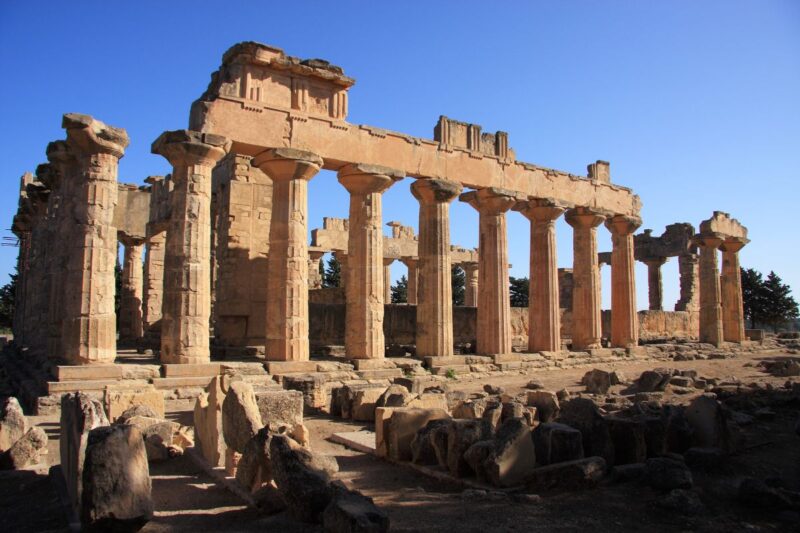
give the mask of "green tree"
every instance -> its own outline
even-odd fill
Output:
[[[334,255],[331,255],[327,262],[327,266],[324,271],[323,280],[323,288],[332,288],[341,286],[341,267],[340,263]]]
[[[765,312],[765,294],[763,288],[764,282],[761,273],[753,269],[748,269],[740,268],[743,303],[744,319],[750,322],[750,328],[755,328],[757,324],[764,322]]]
[[[529,302],[529,278],[526,277],[518,278],[512,276],[509,278],[510,290],[510,305],[513,307],[527,307]]]
[[[407,303],[407,277],[404,275],[402,275],[395,285],[391,286],[391,303]]]
[[[452,303],[456,306],[463,306],[465,298],[465,273],[459,266],[453,266],[451,270]]]
[[[13,326],[13,320],[15,309],[15,296],[17,288],[18,278],[18,273],[16,272],[9,275],[10,279],[9,283],[0,288],[0,328],[9,329]]]
[[[800,314],[798,310],[798,304],[791,295],[791,288],[782,282],[781,278],[771,270],[763,284],[764,299],[766,303],[764,314],[764,322],[774,328],[785,325],[787,323],[797,319]]]

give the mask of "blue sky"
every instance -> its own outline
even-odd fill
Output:
[[[128,131],[132,142],[120,164],[120,181],[140,184],[147,175],[168,173],[167,161],[150,153],[149,145],[162,131],[187,127],[189,104],[203,92],[224,51],[237,41],[254,40],[281,47],[292,56],[324,58],[343,67],[357,82],[351,91],[349,120],[430,138],[439,114],[482,125],[484,131],[505,130],[520,160],[580,174],[597,158],[611,161],[612,181],[632,188],[642,197],[644,226],[660,234],[666,224],[686,221],[696,225],[717,209],[729,212],[749,228],[752,242],[740,252],[743,266],[776,271],[788,284],[800,289],[800,254],[794,220],[800,193],[800,1],[635,1],[491,2],[456,1],[422,2],[254,2],[233,1],[41,2],[5,0],[0,5],[0,107],[3,119],[0,131],[0,212],[6,237],[16,208],[19,175],[44,161],[47,142],[65,137],[59,123],[64,112],[82,112]],[[322,173],[310,183],[310,227],[319,227],[323,216],[347,216],[347,194],[331,173]],[[529,227],[521,214],[508,215],[512,276],[526,276],[528,271]],[[384,218],[417,226],[417,208],[406,179],[385,193]],[[477,246],[477,214],[466,204],[453,204],[452,243]],[[665,306],[670,309],[678,297],[677,261],[664,265]],[[571,267],[571,230],[561,221],[557,227],[559,266]],[[0,281],[13,269],[17,249],[0,247]],[[638,306],[647,308],[646,267],[637,264]],[[608,308],[610,274],[603,269],[604,307]],[[600,250],[610,250],[608,231],[599,229]],[[399,277],[406,269],[395,262],[392,276]]]

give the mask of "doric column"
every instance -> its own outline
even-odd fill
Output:
[[[529,304],[529,350],[533,352],[540,351],[559,351],[561,347],[561,330],[555,222],[565,209],[545,199],[532,199],[518,204],[514,207],[531,221]]]
[[[408,257],[404,257],[401,261],[405,264],[408,270],[407,279],[407,305],[417,305],[418,301],[418,266],[419,262],[418,258]]]
[[[67,143],[76,159],[75,183],[70,186],[71,203],[69,236],[72,244],[67,249],[64,283],[62,333],[62,354],[67,361],[74,364],[113,363],[116,356],[115,271],[117,255],[117,232],[113,220],[118,191],[117,181],[118,163],[129,141],[125,130],[109,126],[86,115],[65,114],[62,125],[67,131]]]
[[[696,312],[698,305],[699,281],[699,260],[696,253],[686,253],[679,256],[680,297],[675,306],[675,311],[681,311]]]
[[[348,284],[349,264],[348,253],[344,251],[334,251],[333,254],[339,264],[340,271],[339,288],[346,288]]]
[[[391,265],[395,260],[392,258],[383,258],[383,274],[384,286],[383,284],[385,303],[391,303]],[[352,225],[351,230],[352,232]]]
[[[738,252],[747,242],[740,239],[727,239],[721,244],[722,258],[721,291],[723,332],[725,341],[740,343],[745,340],[743,304],[740,267]]]
[[[453,334],[451,268],[449,220],[449,205],[462,189],[460,184],[444,180],[434,179],[420,179],[411,184],[411,193],[420,202],[418,250],[419,259],[418,282],[418,299],[416,317],[416,352],[418,356],[444,357],[453,356]]]
[[[611,306],[611,346],[625,348],[638,346],[639,330],[636,300],[634,246],[633,233],[641,224],[641,218],[622,215],[616,215],[606,220],[606,226],[612,234],[612,246],[611,265],[612,269]]]
[[[715,234],[697,234],[696,241],[700,250],[699,266],[700,296],[700,341],[720,346],[723,340],[721,301],[721,293],[717,251],[723,240]]]
[[[269,239],[268,271],[266,315],[266,357],[272,361],[309,361],[308,316],[308,258],[307,197],[308,181],[320,170],[323,160],[314,153],[288,148],[276,148],[261,152],[251,162],[273,180],[273,198]]]
[[[149,237],[146,244],[144,268],[143,307],[143,329],[146,334],[160,324],[162,313],[164,278],[164,269],[166,232],[163,231]]]
[[[573,229],[573,281],[572,314],[572,346],[574,350],[582,350],[600,348],[602,332],[600,290],[600,278],[597,249],[596,227],[606,219],[601,214],[586,207],[578,207],[567,211],[564,219]]]
[[[124,239],[123,243],[124,247],[124,255],[121,284],[119,330],[121,340],[139,340],[143,334],[143,265],[142,260],[144,244],[144,240],[134,239]]]
[[[229,149],[230,141],[218,135],[186,130],[164,132],[151,146],[152,152],[164,156],[173,167],[172,179],[173,189],[170,196],[171,212],[165,245],[164,286],[162,313],[161,357],[162,363],[181,363],[188,364],[205,363],[210,360],[209,343],[209,326],[211,310],[211,205],[211,174],[213,168]]]
[[[648,266],[648,286],[649,310],[659,311],[663,310],[663,289],[661,268],[668,259],[665,257],[653,257],[642,261]]]
[[[314,250],[309,252],[308,265],[309,277],[309,281],[308,283],[309,289],[322,289],[322,276],[320,272],[320,261],[325,252],[323,251]]]
[[[471,307],[478,307],[479,269],[478,262],[466,262],[461,264],[461,266],[465,273],[465,294],[464,305]]]
[[[479,212],[479,275],[477,321],[477,353],[488,355],[507,354],[511,352],[510,296],[508,268],[508,249],[505,213],[518,201],[512,191],[491,187],[465,193],[460,196],[460,200],[468,203]]]
[[[383,256],[382,210],[382,194],[396,181],[402,179],[404,173],[391,169],[371,165],[351,164],[339,169],[338,180],[350,193],[348,248],[350,270],[348,284],[346,288],[346,318],[345,345],[347,357],[351,359],[375,359],[385,357],[385,348],[383,328],[385,293],[390,281],[386,274],[388,265]],[[390,290],[388,296],[390,302],[391,296]]]

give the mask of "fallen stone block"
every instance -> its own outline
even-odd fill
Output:
[[[608,465],[614,465],[614,447],[610,432],[609,424],[600,412],[599,408],[590,400],[586,398],[575,398],[562,403],[560,412],[559,421],[580,431],[582,436],[583,449],[585,456],[602,456]]]
[[[158,418],[165,418],[165,410],[164,397],[162,392],[151,386],[148,389],[131,391],[127,390],[119,390],[105,389],[103,400],[107,415],[109,420],[115,420],[127,410],[136,406],[147,406],[155,413]]]
[[[16,397],[9,397],[0,401],[0,433],[0,453],[7,451],[28,431],[28,422]]]
[[[692,487],[693,481],[691,472],[683,462],[669,457],[660,457],[647,459],[645,476],[649,485],[658,490],[667,491],[675,489],[688,489]]]
[[[535,446],[535,454],[538,464],[544,466],[556,463],[580,459],[584,457],[582,433],[576,429],[561,423],[550,422],[541,424],[533,430],[533,442]]]
[[[530,426],[521,418],[511,418],[502,424],[496,434],[491,452],[483,462],[483,468],[486,477],[491,484],[500,487],[511,487],[519,485],[529,478],[536,467],[537,454],[531,434]],[[576,432],[578,436],[578,443],[580,446],[580,433]]]
[[[387,436],[389,431],[388,426],[392,414],[396,408],[392,408],[378,407],[375,412],[375,437],[376,455],[379,457],[388,457],[388,443]]]
[[[137,531],[153,517],[153,502],[151,496],[151,482],[142,434],[135,426],[127,425],[94,428],[89,434],[82,480],[81,521],[84,529],[92,531]]]
[[[667,369],[660,369],[648,370],[643,372],[637,381],[637,387],[640,392],[649,392],[664,391],[669,382],[672,377],[672,372]]]
[[[222,466],[227,448],[224,440],[222,426],[222,406],[229,384],[228,376],[214,376],[206,388],[206,392],[202,393],[197,397],[194,409],[194,417],[195,439],[206,461],[213,467]]]
[[[293,431],[297,427],[303,425],[303,396],[300,391],[288,390],[278,390],[274,391],[265,391],[255,392],[255,397],[262,424],[271,428],[275,431],[282,427],[286,427],[289,432]]]
[[[410,401],[417,397],[417,395],[410,392],[404,385],[394,384],[388,387],[380,396],[375,403],[375,407],[406,407]]]
[[[351,418],[355,421],[365,421],[370,422],[374,421],[376,405],[383,392],[382,388],[367,388],[355,391],[351,407]]]
[[[463,456],[466,462],[475,474],[478,481],[484,483],[490,483],[489,477],[485,467],[485,462],[494,451],[495,443],[491,440],[480,441],[475,443],[467,449]]]
[[[231,382],[222,406],[222,425],[225,442],[228,447],[241,454],[247,443],[263,426],[260,414],[253,389],[249,383],[242,381]]]
[[[608,417],[610,432],[614,447],[614,465],[620,465],[634,463],[641,463],[645,461],[647,457],[647,448],[644,425],[640,421],[614,417]]]
[[[288,437],[281,435],[273,435],[270,444],[270,456],[273,476],[277,487],[280,491],[288,507],[290,514],[296,519],[304,522],[317,523],[321,522],[323,513],[333,498],[334,492],[330,484],[329,476],[322,470],[309,467],[302,451],[308,452],[298,445],[292,446],[291,441]]]
[[[448,465],[447,452],[448,454],[448,444],[449,424],[444,424],[432,430],[429,439],[435,453],[438,465],[446,469]]]
[[[237,466],[235,479],[243,488],[251,493],[255,493],[260,490],[263,485],[272,481],[272,471],[269,448],[272,435],[269,428],[265,427],[260,430],[247,444]]]
[[[47,454],[47,448],[48,438],[44,431],[38,427],[34,427],[29,430],[11,446],[12,447],[0,455],[0,469],[11,469],[16,470],[40,463],[43,455]]]
[[[432,433],[438,428],[449,424],[449,419],[436,419],[430,421],[421,429],[416,434],[411,442],[412,460],[413,464],[428,465],[436,465],[438,462],[435,449],[431,440]]]
[[[731,437],[727,414],[722,406],[714,396],[709,394],[704,394],[692,400],[685,412],[689,424],[693,430],[693,441],[696,446],[719,448],[726,452],[731,451]]]
[[[494,431],[499,427],[502,417],[502,405],[496,405],[487,409],[483,414],[482,419],[486,420],[491,426]]]
[[[533,471],[526,484],[526,489],[533,492],[546,491],[564,491],[585,489],[595,487],[604,476],[606,468],[606,462],[600,457],[589,457],[573,461],[558,463],[538,468]]]
[[[436,392],[424,392],[417,397],[410,400],[406,405],[408,407],[412,407],[426,409],[442,409],[448,412],[449,408],[445,394]]]
[[[560,406],[557,396],[553,392],[539,390],[527,391],[527,405],[536,408],[538,417],[540,422],[550,422],[556,419],[559,414]]]
[[[493,435],[493,429],[487,420],[472,420],[454,419],[448,426],[448,430],[447,439],[448,443],[447,454],[447,465],[451,474],[457,477],[462,477],[467,476],[472,473],[472,469],[463,457],[465,452],[475,443],[481,441],[491,439]]]
[[[381,533],[388,532],[390,523],[388,515],[381,510],[375,505],[373,500],[357,491],[347,489],[340,481],[333,484],[333,497],[323,513],[322,520],[324,531],[334,533]]]
[[[119,424],[124,424],[131,418],[138,416],[156,419],[160,418],[157,412],[147,405],[137,405],[128,408],[118,417],[113,422]]]
[[[389,458],[398,461],[410,461],[413,457],[411,443],[419,430],[426,426],[429,421],[437,419],[450,419],[449,415],[446,411],[439,409],[395,408],[388,422],[385,438],[387,445],[387,454]]]
[[[586,392],[593,394],[606,394],[612,385],[611,380],[611,373],[598,369],[593,369],[585,374],[580,383],[586,386]]]

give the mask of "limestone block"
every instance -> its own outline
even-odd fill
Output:
[[[60,455],[61,469],[65,479],[68,497],[73,508],[79,511],[81,507],[81,496],[85,454],[89,438],[89,432],[94,429],[109,424],[101,403],[80,392],[63,395],[61,399],[60,432]]]
[[[131,407],[136,406],[147,406],[160,418],[165,418],[165,413],[164,398],[162,392],[151,387],[147,390],[130,391],[106,389],[104,396],[104,404],[109,420],[114,420]]]
[[[510,487],[519,485],[529,478],[536,467],[537,453],[535,449],[530,427],[520,418],[511,418],[502,424],[497,432],[491,454],[483,462],[483,467],[489,482],[493,485],[503,487]]]
[[[586,392],[594,394],[606,394],[611,386],[611,377],[610,373],[599,369],[593,369],[584,375],[581,381],[586,387]]]
[[[705,394],[694,399],[686,409],[686,417],[694,432],[693,442],[698,446],[702,447],[719,448],[727,452],[731,447],[731,435],[728,423],[728,416],[721,405],[713,395]]]
[[[137,405],[128,408],[118,417],[113,421],[116,423],[124,424],[131,418],[139,416],[153,418],[159,418],[159,415],[153,409],[146,405]]]
[[[550,490],[575,490],[591,488],[595,487],[605,474],[606,464],[601,457],[589,457],[582,459],[558,463],[535,469],[527,483],[527,489],[536,492]]]
[[[412,407],[426,409],[440,409],[448,411],[448,406],[446,396],[445,394],[432,392],[430,393],[423,393],[409,401],[407,405],[408,407]]]
[[[533,435],[536,451],[536,458],[539,464],[544,466],[556,463],[581,459],[584,455],[581,431],[564,424],[552,422],[540,424],[534,431]]]
[[[142,433],[135,426],[125,425],[95,428],[89,434],[82,484],[81,521],[84,529],[101,531],[138,530],[153,517],[154,506],[151,496],[151,482]]]
[[[299,391],[283,391],[264,391],[256,392],[255,397],[263,426],[268,426],[274,431],[285,425],[290,433],[303,424],[303,394]]]
[[[427,465],[437,465],[438,461],[433,443],[431,439],[433,433],[437,428],[444,427],[449,423],[449,419],[436,419],[430,421],[421,429],[416,434],[411,442],[412,458],[412,462],[416,464]]]
[[[331,501],[324,511],[322,518],[324,530],[331,532],[365,532],[384,533],[389,531],[389,517],[375,505],[373,500],[357,491],[349,490],[337,481],[333,484],[334,495]]]
[[[305,460],[304,451],[299,445],[293,446],[289,438],[281,435],[274,435],[270,443],[270,455],[275,482],[288,506],[289,512],[295,519],[305,522],[317,523],[321,521],[321,516],[333,497],[333,491],[329,484],[330,479],[326,472],[309,466]]]
[[[585,455],[603,457],[608,465],[614,464],[614,446],[611,437],[609,425],[594,402],[586,398],[574,398],[561,404],[559,421],[579,430],[582,436],[583,448]]]
[[[645,428],[643,423],[639,421],[614,417],[610,417],[606,419],[609,423],[611,437],[614,444],[615,455],[614,464],[621,465],[644,462],[647,457],[647,445],[645,435]]]
[[[560,408],[559,402],[555,393],[549,391],[537,390],[529,390],[527,393],[527,406],[537,408],[537,413],[541,422],[549,422],[553,420],[558,416]]]
[[[475,474],[478,481],[482,483],[490,483],[488,475],[485,468],[485,463],[494,450],[495,444],[492,440],[479,441],[471,445],[464,453],[464,460]]]
[[[17,399],[13,397],[8,397],[2,401],[2,405],[0,405],[0,453],[4,452],[10,449],[16,441],[22,437],[27,432],[28,426],[27,420]]]
[[[13,469],[15,470],[40,463],[43,460],[41,456],[47,454],[47,448],[48,438],[44,431],[38,427],[34,427],[29,430],[11,446],[12,447],[0,455],[0,469]]]
[[[488,421],[484,420],[463,420],[455,419],[448,427],[448,432],[447,465],[451,474],[457,477],[461,477],[469,475],[472,471],[469,465],[464,458],[464,454],[471,446],[477,442],[490,439],[493,435],[493,429]]]
[[[383,437],[387,444],[388,458],[399,461],[410,461],[413,456],[411,448],[411,443],[419,430],[424,427],[430,420],[451,418],[446,410],[432,409],[406,408],[395,408],[388,421],[388,427],[384,427],[385,433]]]
[[[396,384],[392,384],[380,397],[376,403],[376,407],[405,407],[418,396],[411,393],[407,388],[402,385]],[[417,407],[422,407],[421,405],[417,405]]]
[[[247,443],[263,426],[260,413],[252,386],[248,383],[243,381],[231,382],[222,405],[222,425],[225,444],[237,452],[242,454]]]
[[[221,465],[225,456],[226,447],[222,429],[222,407],[224,396],[229,384],[227,378],[223,376],[216,376],[210,382],[205,392],[200,394],[196,401],[194,409],[194,424],[196,440],[199,444],[204,457],[209,464],[215,467]]]
[[[272,435],[269,429],[265,427],[260,430],[247,444],[236,469],[236,481],[246,490],[251,493],[257,492],[263,484],[272,482],[272,469],[270,455],[270,446]]]
[[[396,408],[376,407],[375,413],[376,455],[380,457],[388,457],[388,442],[387,438],[389,430],[389,421],[393,413]]]

